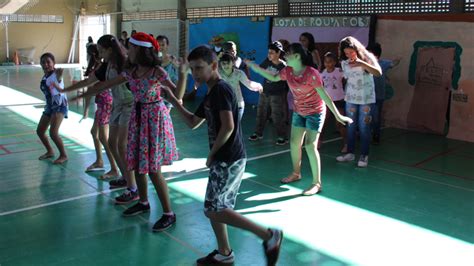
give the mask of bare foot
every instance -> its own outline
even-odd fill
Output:
[[[54,157],[54,153],[50,152],[46,152],[46,153],[42,155],[37,159],[42,160],[43,160],[47,159],[52,158]]]
[[[99,162],[97,161],[95,162],[86,168],[86,172],[97,171],[105,170],[104,169],[103,162]]]
[[[294,173],[292,173],[288,176],[280,180],[282,182],[280,183],[286,184],[297,181],[301,180],[301,174],[299,174],[292,172]]]
[[[110,170],[109,172],[105,173],[105,174],[100,176],[100,179],[106,180],[107,179],[115,178],[119,176],[119,174],[117,170]]]
[[[68,159],[69,158],[65,156],[62,156],[58,157],[54,162],[53,160],[53,164],[61,164],[65,163]]]

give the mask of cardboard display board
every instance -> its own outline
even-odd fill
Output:
[[[191,50],[196,47],[203,44],[214,46],[219,46],[226,41],[233,41],[237,44],[239,56],[243,59],[248,59],[260,63],[266,58],[268,50],[270,26],[270,18],[258,18],[245,17],[243,18],[211,18],[191,20],[189,24],[189,49]],[[258,104],[258,93],[249,90],[243,87],[242,94],[246,103],[251,104]],[[258,75],[251,72],[251,79],[262,83],[263,79]],[[200,96],[204,95],[205,90],[199,87],[197,95]]]

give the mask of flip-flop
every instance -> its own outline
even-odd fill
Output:
[[[93,164],[89,166],[88,166],[85,171],[85,172],[89,172],[102,171],[106,169],[102,166],[102,167],[95,165],[97,164]]]
[[[114,179],[118,177],[120,175],[113,175],[109,173],[107,173],[105,174],[100,176],[99,179],[101,180],[105,180]]]
[[[281,179],[280,182],[284,184],[286,184],[297,181],[301,180],[301,175],[299,174],[300,175],[293,173],[291,175]]]
[[[53,164],[57,164],[57,165],[66,163],[68,161],[67,157],[66,159],[64,159],[60,161],[58,161],[58,159],[54,161],[53,160]]]
[[[37,159],[42,160],[43,160],[51,158],[55,157],[54,156],[54,154],[44,154],[42,155]]]

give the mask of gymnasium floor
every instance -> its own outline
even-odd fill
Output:
[[[302,197],[298,194],[311,183],[309,164],[305,156],[303,160],[303,180],[289,185],[281,185],[278,180],[290,172],[289,146],[274,146],[273,130],[269,124],[264,140],[254,143],[246,142],[249,158],[236,209],[251,219],[267,226],[283,228],[285,235],[278,265],[468,265],[473,262],[474,220],[473,204],[474,194],[474,144],[392,128],[384,129],[381,146],[372,146],[369,167],[365,169],[357,169],[354,163],[342,164],[335,161],[341,142],[329,126],[321,152],[324,191],[318,196]],[[89,175],[83,171],[95,158],[89,131],[92,119],[88,119],[79,124],[81,106],[72,102],[70,116],[62,126],[62,132],[70,160],[60,167],[36,158],[45,151],[35,133],[36,125],[42,112],[43,97],[39,89],[42,70],[38,67],[2,67],[0,73],[0,134],[0,265],[193,265],[196,258],[205,255],[216,247],[211,227],[202,212],[207,173],[204,165],[208,150],[206,126],[191,132],[173,111],[175,131],[181,159],[172,166],[163,169],[168,180],[173,207],[178,219],[176,226],[163,233],[152,233],[150,228],[161,215],[161,208],[153,188],[149,186],[152,212],[129,218],[120,216],[125,206],[114,205],[113,198],[120,194],[122,190],[109,190],[108,183],[96,179],[100,173]],[[230,239],[236,254],[236,265],[264,265],[265,261],[260,241],[252,235],[230,228]],[[255,110],[248,105],[243,121],[244,136],[249,137],[255,125]],[[66,75],[74,75],[72,71],[65,71]]]

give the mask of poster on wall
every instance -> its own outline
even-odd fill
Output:
[[[370,16],[355,16],[351,17],[343,16],[316,16],[314,17],[293,17],[273,18],[271,36],[272,40],[278,40],[283,39],[287,40],[291,43],[295,42],[299,42],[299,38],[302,33],[307,32],[311,33],[315,37],[316,47],[322,57],[327,52],[332,52],[337,54],[338,44],[340,40],[347,36],[352,36],[358,39],[363,44],[367,46],[369,40],[370,20]]]
[[[270,18],[266,17],[244,17],[242,18],[210,18],[191,20],[189,23],[189,49],[191,50],[197,46],[205,44],[218,47],[226,41],[232,41],[236,43],[239,56],[243,59],[248,59],[260,63],[266,58],[268,50],[270,26]],[[249,90],[242,86],[242,92],[245,102],[249,104],[258,104],[258,93]],[[254,73],[251,73],[251,79],[262,83],[262,78]],[[205,94],[205,90],[199,87],[197,95],[201,96]]]

